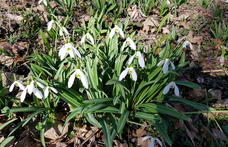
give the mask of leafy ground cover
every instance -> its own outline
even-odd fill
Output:
[[[1,109],[0,122],[0,141],[2,146],[115,146],[119,147],[132,146],[146,147],[150,144],[169,146],[227,146],[228,126],[227,117],[228,92],[227,72],[228,60],[227,50],[228,44],[228,3],[224,1],[191,0],[187,1],[182,0],[164,1],[151,0],[139,1],[130,0],[116,1],[95,0],[91,1],[64,0],[42,1],[25,1],[11,0],[2,2],[0,12],[1,17],[0,26],[1,75],[2,79],[0,105]],[[21,80],[23,85],[28,85],[26,89],[8,90],[15,80]],[[34,84],[35,81],[43,84],[44,87]],[[185,41],[190,41],[187,45],[183,45]],[[64,52],[69,54],[66,59]],[[175,90],[170,89],[171,84]],[[17,83],[15,87],[21,84]]]

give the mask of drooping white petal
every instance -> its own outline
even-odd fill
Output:
[[[13,90],[15,85],[15,80],[10,87],[9,90],[9,92],[13,92],[11,91]]]
[[[130,67],[131,74],[134,81],[137,81],[137,75],[133,67]]]
[[[82,58],[80,52],[76,49],[74,47],[73,51],[74,49],[74,53],[76,53],[76,55],[80,58]]]
[[[144,56],[140,53],[142,52],[137,51],[136,55],[137,54],[136,56],[138,56],[138,61],[140,66],[143,68],[145,67],[145,65]]]
[[[116,30],[115,26],[111,31],[109,35],[110,40],[112,37],[113,39],[113,37],[115,33],[115,28]]]
[[[163,67],[163,72],[165,75],[168,71],[168,67],[169,59],[167,59],[166,58],[165,63]]]
[[[119,30],[119,32],[122,37],[123,38],[124,38],[124,34],[122,30],[122,28],[121,30],[118,26]]]
[[[64,31],[66,35],[70,35],[69,34],[66,28],[62,26],[62,30]]]
[[[151,138],[151,136],[146,136],[141,140],[144,141]]]
[[[157,138],[154,139],[159,143],[159,145],[162,147],[162,142]]]
[[[170,5],[170,1],[168,0],[166,1],[167,5]]]
[[[183,48],[185,48],[187,47],[188,44],[189,46],[192,51],[193,47],[192,45],[189,41],[185,41],[183,44]]]
[[[76,70],[70,77],[68,81],[68,88],[71,88],[74,82],[76,74]]]
[[[37,98],[42,99],[43,97],[42,93],[40,93],[42,92],[37,89],[35,88],[34,87],[33,92],[34,94]]]
[[[134,59],[134,58],[136,54],[136,53],[132,56],[131,56],[128,62],[128,65],[130,65]]]
[[[174,92],[176,96],[179,96],[179,89],[175,83],[174,84]]]
[[[155,143],[155,139],[153,138],[151,138],[151,141],[149,145],[147,146],[150,147],[154,147]]]
[[[49,21],[47,25],[48,25],[48,26],[47,30],[50,31],[54,22],[54,20],[50,20],[52,21]]]
[[[18,85],[20,89],[25,90],[24,84],[23,86],[20,82],[17,82]]]
[[[34,87],[35,86],[30,83],[30,85],[27,85],[29,95],[30,94],[32,94],[32,92]]]
[[[63,34],[62,28],[60,28],[59,33],[60,36],[64,35]]]
[[[21,98],[20,99],[22,103],[24,101],[26,96],[27,88],[24,90],[23,91],[21,95]]]
[[[189,44],[191,51],[193,48],[193,46],[190,42]]]
[[[131,38],[128,37],[127,39],[127,43],[129,40],[130,44],[129,45],[131,49],[136,50],[136,46],[134,42]]]
[[[84,35],[81,40],[81,44],[85,41],[86,35]]]
[[[47,98],[49,94],[49,86],[48,86],[44,88],[44,98]]]
[[[161,66],[164,62],[164,60],[161,60],[157,65],[157,66]]]
[[[38,4],[39,4],[44,0],[39,0]]]
[[[70,56],[73,58],[75,58],[75,54],[73,50],[73,48],[69,48],[71,49],[66,51],[70,54]]]
[[[47,6],[47,1],[45,0],[43,0],[44,5]]]
[[[43,84],[39,83],[41,82],[35,81],[40,88],[44,88]]]
[[[64,46],[60,49],[59,54],[60,58],[62,61],[65,56],[67,52],[67,50],[66,46]]]
[[[88,35],[89,39],[94,46],[94,40],[92,36],[88,33],[87,32],[87,37]]]
[[[57,94],[59,92],[53,87],[49,87],[53,92]]]
[[[121,48],[121,51],[123,51],[125,47],[127,40],[123,43],[123,44]]]
[[[175,70],[175,68],[174,64],[170,61],[172,69]]]
[[[163,93],[163,94],[167,94],[170,89],[172,83],[170,83],[164,88]]]
[[[78,75],[79,73],[81,81],[83,85],[87,90],[88,88],[88,82],[87,78],[83,72],[79,69],[76,69],[76,74]]]
[[[125,78],[127,74],[130,69],[131,68],[127,68],[123,71],[122,72],[119,77],[119,81],[120,81],[124,78]]]

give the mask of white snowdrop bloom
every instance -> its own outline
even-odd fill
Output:
[[[66,28],[63,26],[61,27],[60,25],[59,35],[62,36],[63,35],[63,31],[66,35],[70,35],[69,34]]]
[[[128,62],[129,66],[131,64],[134,59],[134,57],[138,58],[138,62],[141,67],[144,68],[145,66],[144,56],[142,55],[140,51],[138,51],[132,56],[131,56]]]
[[[189,44],[189,46],[192,51],[193,47],[193,46],[189,41],[185,41],[183,44],[183,48],[186,48]]]
[[[48,27],[47,30],[50,31],[52,27],[53,23],[58,23],[52,19],[52,20],[47,23]]]
[[[86,33],[82,38],[81,41],[81,45],[85,40],[86,38],[90,40],[93,45],[94,45],[94,40],[92,36],[91,37],[90,33]]]
[[[163,73],[166,74],[168,70],[169,61],[172,67],[173,70],[175,70],[175,67],[174,64],[170,61],[170,59],[166,58],[165,60],[162,60],[157,64],[157,66],[161,66],[164,63],[164,66],[163,66]],[[165,63],[164,63],[165,62]]]
[[[151,141],[149,145],[147,146],[150,147],[154,147],[155,145],[155,140],[158,142],[161,147],[162,147],[162,143],[158,138],[154,138],[150,136],[146,136],[141,140],[144,141],[151,138]]]
[[[132,67],[128,66],[124,71],[123,70],[119,77],[119,81],[120,81],[124,78],[125,78],[127,74],[131,74],[132,77],[134,81],[137,81],[137,75],[133,67],[131,66]]]
[[[179,96],[179,89],[175,83],[176,82],[170,82],[164,89],[163,94],[167,94],[169,91],[171,87],[173,89],[174,87],[174,92],[176,96]]]
[[[41,0],[37,3],[40,4],[43,2],[46,7],[47,5],[47,0]]]
[[[59,92],[53,87],[48,86],[44,88],[44,98],[47,98],[49,94],[49,91],[52,91],[57,94]]]
[[[68,52],[72,58],[75,58],[75,53],[80,59],[81,57],[81,55],[78,50],[77,50],[73,47],[72,43],[67,43],[62,47],[61,48],[59,51],[59,55],[61,60],[63,60],[63,59]]]
[[[124,43],[123,43],[121,51],[123,51],[125,47],[126,43],[127,43],[127,44],[131,49],[136,50],[136,46],[133,40],[129,37],[128,37]]]
[[[171,4],[169,0],[166,0],[166,4],[169,5]]]
[[[13,90],[15,85],[18,86],[19,86],[20,89],[24,90],[25,88],[23,84],[22,86],[22,81],[20,80],[16,80],[15,78],[15,80],[11,85],[9,89],[9,92],[13,92],[11,91]]]
[[[75,77],[76,77],[81,80],[82,83],[85,88],[88,89],[88,87],[89,87],[87,78],[83,72],[82,72],[80,68],[79,70],[79,66],[74,73],[70,76],[68,83],[68,88],[72,87],[73,83],[74,83]]]
[[[41,92],[41,91],[34,87],[36,86],[33,84],[37,83],[38,86],[42,88],[44,88],[43,84],[40,83],[36,81],[33,80],[29,83],[28,83],[27,87],[24,89],[21,95],[21,102],[23,102],[26,96],[27,90],[29,94],[32,94],[33,93],[37,98],[42,99],[43,97],[42,93]]]
[[[119,34],[123,37],[121,38],[124,38],[124,34],[122,30],[120,29],[118,25],[114,25],[116,26],[111,30],[110,36],[109,34],[110,39],[113,38],[114,34],[117,33],[121,33]]]

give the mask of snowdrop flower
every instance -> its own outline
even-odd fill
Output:
[[[43,2],[46,7],[47,5],[47,0],[41,0],[37,3],[39,4]]]
[[[121,51],[123,51],[125,47],[126,43],[127,43],[130,48],[134,50],[136,50],[136,46],[133,40],[129,37],[128,37],[124,43],[123,43]]]
[[[44,88],[44,98],[47,98],[49,94],[49,91],[52,91],[57,94],[58,92],[56,89],[47,85],[48,86]]]
[[[123,70],[119,77],[119,81],[120,81],[124,78],[125,78],[127,74],[131,74],[134,81],[137,81],[137,75],[133,67],[129,65],[128,66],[124,71]]]
[[[117,33],[121,33],[119,34],[123,37],[121,38],[124,38],[124,34],[122,30],[120,29],[118,25],[114,25],[116,26],[111,30],[110,36],[109,34],[110,39],[113,38],[114,34]]]
[[[162,60],[157,64],[157,66],[161,66],[164,63],[164,66],[163,66],[163,73],[166,74],[168,70],[168,64],[169,64],[169,61],[172,67],[173,70],[175,70],[175,67],[174,64],[170,61],[170,59],[166,58],[165,60]],[[164,63],[165,62],[165,63]]]
[[[155,145],[155,140],[158,142],[161,147],[162,147],[162,143],[158,138],[154,138],[150,136],[146,136],[141,140],[144,141],[151,138],[151,141],[149,145],[147,146],[150,147],[154,147]]]
[[[18,86],[19,86],[20,89],[24,90],[26,88],[22,85],[22,81],[20,80],[15,79],[15,80],[12,84],[9,89],[9,92],[13,92],[11,91],[13,90],[15,85]]]
[[[68,88],[72,87],[73,83],[75,79],[75,77],[76,77],[81,80],[82,83],[85,88],[88,89],[88,85],[89,87],[87,77],[85,75],[81,70],[79,66],[78,67],[77,65],[76,70],[70,77],[68,83]]]
[[[173,89],[174,87],[174,92],[176,96],[179,96],[179,89],[175,83],[176,82],[170,82],[164,89],[163,94],[167,94],[171,87]]]
[[[63,35],[63,31],[66,35],[70,35],[69,34],[67,30],[64,26],[60,26],[59,35],[62,36]]]
[[[170,1],[168,0],[166,0],[166,4],[169,5],[170,5]]]
[[[85,41],[86,38],[90,40],[93,45],[94,45],[94,40],[92,36],[91,37],[90,33],[87,33],[82,37],[81,44]]]
[[[138,62],[141,67],[144,68],[145,66],[145,64],[144,57],[141,53],[139,49],[133,56],[132,55],[128,62],[129,66],[131,64],[134,58],[134,57],[138,58]]]
[[[26,96],[27,90],[29,94],[32,94],[33,93],[37,98],[42,99],[43,97],[42,93],[41,92],[41,91],[34,87],[36,86],[34,84],[36,83],[39,87],[44,88],[43,84],[40,83],[36,81],[32,80],[31,83],[28,81],[28,85],[27,86],[23,91],[21,95],[21,102],[23,102]]]
[[[61,60],[63,60],[63,59],[68,52],[73,59],[75,57],[75,53],[80,59],[81,57],[81,55],[78,50],[77,50],[73,47],[72,43],[67,43],[62,47],[61,48],[59,51],[59,55]]]
[[[47,23],[48,26],[47,30],[50,31],[54,22],[55,23],[57,24],[57,22],[52,19],[52,20]]]
[[[186,48],[189,44],[189,46],[192,51],[193,47],[192,45],[189,41],[185,41],[183,44],[183,48]]]

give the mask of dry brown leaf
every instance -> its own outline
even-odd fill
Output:
[[[212,132],[214,136],[217,140],[227,141],[228,139],[226,135],[224,133],[217,129],[213,128],[212,131]]]
[[[134,7],[133,5],[131,9],[130,6],[127,10],[129,15],[131,19],[135,19],[144,17],[148,17],[146,15],[142,13],[141,9],[138,9],[136,4],[135,6],[134,4]]]
[[[12,47],[14,55],[19,55],[21,51],[25,50],[26,48],[27,50],[27,45],[29,45],[25,42],[19,42],[15,43]]]
[[[182,120],[178,121],[180,120],[177,120],[175,126],[175,130],[179,129],[185,126],[184,121]]]
[[[3,41],[4,42],[0,42],[0,49],[2,49],[9,53],[9,54],[13,54],[12,48],[9,42]]]
[[[150,31],[156,31],[156,27],[160,26],[159,25],[159,23],[152,17],[148,17],[143,23],[144,27],[143,25],[143,32],[148,33],[150,28],[152,27],[152,30]]]
[[[141,140],[145,137],[141,137],[136,139],[139,140],[137,142],[137,146],[145,147],[149,147],[148,146],[150,143],[150,139],[148,139],[144,141]]]
[[[199,44],[203,41],[203,37],[202,36],[194,37],[193,38],[193,33],[191,30],[187,36],[190,38],[188,38],[191,43],[195,43]]]
[[[205,91],[202,89],[193,89],[188,92],[189,94],[189,99],[194,100],[198,100],[205,97],[206,95]]]
[[[57,142],[56,145],[56,147],[67,147],[67,144],[63,142]]]
[[[1,144],[4,140],[6,138],[3,136],[1,136],[0,141]]]
[[[185,108],[184,105],[180,104],[178,106],[177,104],[174,108],[179,112],[181,112],[179,113],[185,112]]]
[[[0,58],[1,64],[2,64],[8,67],[12,65],[14,61],[12,57],[3,55],[1,55]]]
[[[14,146],[15,147],[29,147],[36,146],[36,144],[34,144],[34,142],[29,139],[29,135],[28,135],[22,139],[19,143]]]
[[[217,89],[216,90],[212,90],[211,93],[213,98],[217,98],[215,99],[219,101],[221,100],[222,93],[221,90]]]
[[[190,25],[184,22],[180,22],[176,24],[180,26],[180,27],[184,27],[184,29],[188,29],[189,30],[190,29]]]
[[[224,66],[224,56],[222,54],[219,58],[221,68],[222,67]]]
[[[65,126],[64,129],[63,128],[62,123],[61,121],[55,120],[55,123],[54,123],[52,128],[46,130],[44,134],[44,137],[49,139],[54,140],[58,139],[65,135],[66,135],[66,134],[68,131],[68,125]],[[63,131],[62,133],[62,128],[63,130]]]
[[[169,28],[167,28],[168,26],[164,27],[161,28],[163,34],[170,34]]]
[[[135,137],[141,137],[145,135],[146,135],[146,131],[144,130],[145,128],[146,127],[142,126],[140,128],[136,130],[136,134],[135,135],[134,131],[132,135]],[[144,120],[143,125],[147,125],[147,124]]]

